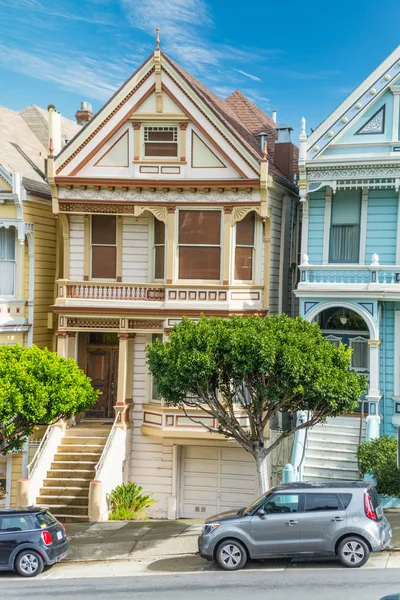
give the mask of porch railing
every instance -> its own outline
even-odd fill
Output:
[[[312,284],[325,285],[323,284],[338,285],[379,285],[400,286],[400,266],[382,266],[374,267],[368,266],[362,267],[358,267],[342,265],[338,268],[322,265],[300,266],[300,284]]]
[[[157,287],[133,284],[115,283],[87,283],[75,282],[73,283],[66,283],[59,286],[59,296],[69,299],[92,300],[110,300],[133,301],[165,301],[165,289],[162,287]]]

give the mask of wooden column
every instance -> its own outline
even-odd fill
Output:
[[[67,343],[67,358],[72,359],[76,361],[76,332],[68,332]]]
[[[61,278],[68,280],[70,277],[70,232],[68,216],[64,214],[60,214],[60,220],[62,232],[62,244],[63,242],[62,251],[62,255],[63,260],[62,267],[62,274]]]
[[[91,240],[90,238],[91,234],[90,219],[90,215],[85,215],[84,218],[84,281],[88,281],[90,278],[90,252]]]
[[[129,334],[125,333],[118,333],[119,343],[118,366],[118,378],[117,401],[117,406],[125,406],[126,392],[127,383],[128,361],[128,342]]]
[[[166,280],[167,284],[172,284],[174,278],[175,250],[175,207],[168,207],[167,222],[167,246],[166,250],[167,256],[167,276]]]
[[[223,285],[229,285],[230,282],[231,264],[233,256],[231,250],[231,221],[232,207],[224,207],[224,227],[223,250],[223,264],[222,281]]]
[[[57,345],[57,354],[62,357],[65,358],[67,357],[67,332],[62,331],[58,331],[57,333],[56,331]]]
[[[134,145],[133,143],[134,151],[134,161],[139,161],[140,159],[140,133],[141,123],[139,122],[133,122],[132,125],[134,132]]]
[[[181,122],[179,123],[180,133],[180,140],[179,144],[180,152],[180,160],[181,162],[185,162],[187,158],[187,133],[188,122]]]
[[[270,218],[266,218],[264,222],[265,223],[264,238],[264,282],[263,303],[263,307],[265,310],[269,310],[270,294],[270,286],[271,254],[271,222]]]

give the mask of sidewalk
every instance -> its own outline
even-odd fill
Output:
[[[97,523],[66,523],[67,533],[71,540],[71,548],[68,562],[79,561],[128,560],[148,562],[157,558],[171,558],[176,562],[177,558],[182,556],[193,555],[197,553],[197,539],[202,526],[202,520],[179,520],[175,521],[159,520],[120,522],[113,521]],[[400,510],[388,510],[384,513],[392,525],[393,535],[391,545],[393,549],[400,551]]]

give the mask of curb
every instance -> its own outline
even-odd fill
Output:
[[[136,557],[132,557],[128,555],[124,557],[115,557],[93,558],[68,558],[59,562],[64,564],[77,563],[90,563],[111,561],[116,562],[120,561],[143,562],[148,560],[152,562],[156,560],[164,559],[168,558],[187,557],[198,556],[199,554],[197,551],[192,553],[180,553],[164,555],[157,555],[140,558]]]

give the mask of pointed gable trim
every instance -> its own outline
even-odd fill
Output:
[[[75,176],[105,145],[111,138],[124,124],[129,118],[146,99],[150,94],[154,92],[156,86],[152,86],[143,96],[138,103],[136,103],[128,113],[115,126],[89,154],[76,166],[70,174],[71,176]],[[106,119],[102,125],[106,123],[110,119]],[[62,167],[56,172],[58,173]],[[97,129],[94,131],[97,133]],[[93,133],[91,137],[94,137]]]
[[[71,153],[62,165],[57,168],[57,174],[61,172],[98,133],[110,120],[126,103],[142,85],[152,74],[155,70],[153,66],[133,88],[129,92],[121,101],[104,119],[91,133],[88,137],[86,137],[80,146],[75,151]],[[75,139],[82,135],[84,130],[90,125],[92,121],[104,111],[108,103],[107,103],[78,134]],[[125,117],[119,125],[120,126],[126,119]],[[116,128],[113,129],[112,135],[116,132]],[[110,139],[111,135],[109,134],[106,140]],[[117,91],[121,91],[125,84]],[[70,145],[75,140],[71,140]],[[155,89],[152,86],[152,91]],[[62,154],[63,150],[59,153]],[[139,69],[143,67],[143,65]]]
[[[360,135],[383,134],[385,131],[385,122],[386,104],[385,104],[377,110],[370,118],[370,119],[359,128],[355,134],[356,135]]]
[[[385,61],[373,71],[369,77],[362,83],[355,90],[308,138],[307,146],[308,150],[308,160],[316,159],[336,137],[347,128],[360,115],[360,111],[364,111],[391,86],[393,81],[400,73],[400,46],[398,46]]]
[[[196,132],[192,130],[192,142],[191,146],[192,150],[191,155],[191,168],[226,168],[226,166],[220,159],[210,146],[204,142]],[[195,160],[194,152],[195,146],[196,141],[206,148],[211,155],[216,159],[217,163],[211,166],[200,166],[194,164]]]
[[[128,147],[129,139],[129,135],[127,129],[102,155],[96,162],[93,166],[112,166],[129,167],[128,159],[129,161],[129,145]],[[115,151],[118,144],[122,143],[124,142],[126,153],[126,164],[122,165],[110,165],[103,163],[103,165],[99,165],[104,159]]]

